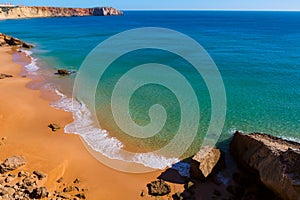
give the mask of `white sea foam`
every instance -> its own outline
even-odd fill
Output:
[[[232,136],[233,136],[236,131],[242,132],[244,131],[241,131],[235,128],[232,128],[228,130],[228,134]]]
[[[156,154],[151,152],[149,153],[134,153],[129,155],[122,155],[122,148],[125,146],[116,138],[110,137],[108,131],[98,128],[95,124],[91,117],[91,113],[85,104],[67,97],[62,93],[58,90],[57,90],[53,84],[48,84],[44,86],[44,87],[54,92],[61,97],[59,101],[49,104],[58,109],[73,113],[74,121],[65,127],[65,132],[67,133],[80,135],[89,146],[96,151],[111,159],[115,159],[142,164],[147,167],[158,169],[165,169],[166,167],[170,167],[175,163],[179,162],[179,159],[175,158],[167,158]],[[25,67],[29,73],[35,75],[39,68],[37,64],[37,59],[31,56],[33,51],[26,50],[22,50],[25,54],[31,58],[31,62],[27,65]],[[182,168],[178,168],[180,174],[186,174]]]
[[[285,140],[295,142],[300,143],[300,139],[293,137],[292,137],[278,136],[281,138]]]
[[[62,98],[57,102],[50,104],[59,109],[74,113],[73,114],[74,121],[65,127],[65,133],[71,133],[80,135],[89,146],[96,151],[111,159],[115,159],[142,164],[147,167],[158,169],[164,169],[167,167],[171,167],[172,164],[179,162],[178,158],[167,158],[156,154],[151,152],[149,153],[134,153],[129,155],[122,155],[122,148],[125,146],[116,138],[110,137],[108,131],[96,127],[94,122],[91,118],[91,113],[85,104],[72,99],[67,97],[59,91],[55,89],[56,93]]]
[[[25,66],[26,69],[29,73],[34,74],[35,74],[35,72],[39,70],[39,67],[37,65],[37,59],[32,57],[31,54],[32,56],[32,51],[26,50],[20,50],[23,52],[28,56],[30,57],[31,61],[28,65]]]

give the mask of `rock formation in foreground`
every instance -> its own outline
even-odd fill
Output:
[[[33,47],[33,45],[26,43],[17,38],[11,37],[11,36],[0,33],[0,46],[15,46],[29,49]]]
[[[119,15],[123,15],[123,12],[111,7],[107,7],[85,8],[73,8],[51,7],[29,6],[18,6],[14,7],[1,7],[0,10],[0,19],[8,19],[29,18],[33,18],[54,17],[64,17],[95,16],[104,16]]]
[[[207,146],[205,146],[192,158],[190,172],[191,176],[199,179],[203,181],[205,181],[208,176],[213,173],[221,169],[225,166],[225,161],[221,151],[218,149]]]
[[[249,134],[245,134],[238,132],[236,132],[231,143],[230,148],[232,154],[241,167],[257,175],[261,182],[267,187],[282,198],[286,200],[300,200],[300,144],[295,142],[288,141],[264,134],[257,133]]]
[[[59,178],[55,183],[50,182],[53,178],[48,179],[48,175],[35,169],[32,173],[18,169],[27,164],[23,156],[14,156],[4,160],[0,165],[0,200],[20,200],[41,199],[62,200],[87,199],[86,194],[87,189],[80,187],[80,181],[77,177],[72,183],[65,183],[63,177]],[[47,181],[48,184],[49,188],[44,185]],[[53,191],[54,187],[56,189]]]

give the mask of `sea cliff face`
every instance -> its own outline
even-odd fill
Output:
[[[7,19],[28,18],[33,18],[54,17],[65,17],[86,16],[102,16],[119,15],[123,15],[123,12],[111,7],[107,7],[85,8],[71,8],[51,7],[47,7],[25,6],[21,6],[19,7],[14,7],[10,8],[8,7],[0,8],[0,19]]]
[[[300,144],[294,142],[288,141],[268,135],[259,133],[247,134],[236,132],[231,143],[231,152],[239,164],[244,168],[258,175],[258,177],[263,184],[280,196],[284,200],[300,200]]]

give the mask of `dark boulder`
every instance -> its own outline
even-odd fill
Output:
[[[32,174],[36,175],[39,180],[41,180],[45,178],[46,178],[47,175],[39,171],[36,170],[32,172],[34,173]]]
[[[60,128],[60,126],[54,123],[49,124],[48,126],[53,132],[59,130]]]
[[[9,78],[14,77],[12,75],[4,74],[0,73],[0,79]]]
[[[158,196],[163,196],[169,194],[171,191],[171,187],[164,181],[160,179],[161,180],[152,181],[151,183],[147,184],[148,190],[149,195]]]
[[[72,72],[65,69],[58,69],[56,74],[59,75],[63,76],[67,76],[71,74]]]
[[[41,199],[46,197],[47,195],[47,189],[45,187],[41,187],[39,188],[35,188],[30,195],[30,198],[37,199]]]

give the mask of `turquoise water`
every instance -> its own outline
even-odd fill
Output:
[[[37,45],[33,52],[33,56],[39,59],[40,68],[46,69],[61,68],[67,68],[71,70],[78,70],[85,57],[101,42],[118,33],[129,29],[143,27],[162,27],[179,31],[191,37],[203,46],[214,60],[223,78],[227,97],[227,112],[225,124],[219,141],[220,143],[230,137],[233,130],[242,130],[246,132],[263,132],[295,140],[300,140],[300,32],[300,12],[236,12],[201,11],[127,11],[123,17],[96,17],[32,19],[0,21],[0,28],[1,32],[15,36]],[[114,148],[122,147],[137,152],[146,152],[156,150],[164,146],[176,133],[180,119],[178,102],[175,95],[165,88],[155,85],[149,85],[139,89],[134,94],[130,103],[131,118],[138,124],[142,126],[147,125],[150,119],[147,113],[152,104],[161,103],[169,114],[166,124],[160,133],[154,137],[146,139],[138,139],[123,133],[114,122],[110,108],[110,99],[112,90],[117,80],[129,69],[140,64],[155,62],[170,65],[184,75],[191,84],[201,102],[201,112],[200,127],[196,138],[187,155],[191,154],[197,150],[208,127],[211,111],[209,94],[203,81],[184,60],[166,52],[148,49],[132,52],[118,59],[105,74],[97,91],[96,104],[98,119],[102,127],[109,131],[109,137],[114,137],[119,140],[112,142],[117,146],[105,144],[100,152],[112,152]],[[51,73],[46,74],[47,80],[55,82],[60,91],[70,96],[72,91],[71,84],[76,75],[58,81],[53,78]],[[100,140],[88,140],[95,143]]]

